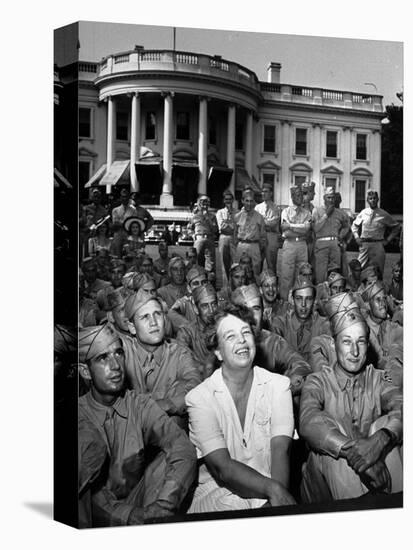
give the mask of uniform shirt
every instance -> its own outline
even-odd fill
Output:
[[[313,228],[316,238],[332,236],[339,238],[344,238],[347,234],[350,228],[350,222],[346,213],[339,209],[335,208],[330,216],[326,216],[326,208],[323,206],[314,208],[312,212]]]
[[[236,212],[232,209],[231,211],[226,207],[218,210],[216,214],[216,218],[218,229],[220,234],[226,235],[234,237],[235,233],[236,226],[234,218]]]
[[[162,411],[158,405],[147,396],[127,391],[123,397],[119,397],[112,406],[106,406],[97,402],[90,392],[79,398],[79,422],[86,421],[95,427],[96,431],[84,430],[80,423],[79,438],[80,449],[93,444],[100,445],[103,440],[110,458],[110,467],[104,486],[93,495],[94,515],[99,518],[99,523],[109,526],[126,525],[130,514],[134,507],[143,505],[138,502],[129,502],[128,497],[143,477],[145,469],[145,449],[150,446],[163,452],[166,462],[166,471],[163,485],[158,493],[156,503],[164,509],[171,512],[176,511],[183,498],[186,494],[195,477],[195,452],[184,432]],[[89,464],[82,462],[80,471],[90,471]],[[92,441],[99,436],[101,441]]]
[[[120,206],[113,208],[112,213],[112,223],[122,225],[124,221],[128,218],[133,216],[136,217],[137,215],[137,210],[133,205],[129,204],[125,207],[122,203]]]
[[[244,240],[255,241],[260,244],[260,246],[264,247],[266,243],[265,226],[264,218],[255,209],[247,213],[244,207],[235,216],[235,221],[237,229],[237,238],[240,240]]]
[[[311,223],[312,219],[311,212],[307,210],[300,206],[292,205],[282,210],[281,217],[281,224],[284,222],[291,224],[297,225],[298,231],[295,231],[294,227],[288,229],[288,232],[292,232],[294,234],[287,236],[305,237],[310,234],[311,228],[306,228],[304,224]],[[285,230],[282,236],[287,237]]]
[[[380,323],[376,323],[369,314],[366,317],[366,321],[370,329],[369,342],[372,349],[375,353],[375,364],[380,368],[384,368],[390,349],[392,345],[398,343],[403,344],[403,327],[389,319],[384,320]]]
[[[262,328],[259,335],[256,339],[256,353],[255,360],[258,365],[271,371],[288,376],[299,375],[304,377],[312,371],[309,364],[303,359],[301,355],[292,348],[284,338],[279,335]]]
[[[153,400],[166,400],[162,407],[169,415],[182,416],[186,414],[185,399],[186,393],[200,383],[201,379],[190,351],[174,340],[166,340],[152,353],[145,350],[136,339],[135,346],[135,360],[133,365],[126,362],[125,367],[128,381],[133,389],[142,393],[149,394]]]
[[[392,228],[392,235],[397,232],[399,225],[390,214],[388,214],[384,209],[378,208],[372,209],[369,207],[364,209],[358,214],[351,227],[353,234],[355,238],[370,239],[379,240],[383,240],[386,228]]]
[[[360,373],[355,376],[348,376],[336,363],[314,374],[309,375],[306,380],[301,394],[300,407],[300,433],[314,450],[338,458],[342,446],[349,441],[356,438],[368,437],[370,427],[375,420],[384,415],[388,415],[383,428],[388,428],[400,443],[402,436],[402,395],[399,389],[385,380],[384,373],[369,365]]]
[[[272,322],[272,330],[284,338],[292,348],[299,353],[307,362],[310,357],[310,345],[313,338],[323,334],[330,334],[330,325],[328,321],[315,311],[307,321],[301,322],[297,317],[294,311],[288,311],[286,314],[273,317]]]
[[[294,426],[291,395],[288,379],[255,366],[253,370],[253,379],[247,405],[244,427],[242,428],[233,399],[224,381],[221,369],[216,370],[210,377],[187,395],[186,400],[189,416],[190,438],[196,448],[199,460],[217,449],[227,449],[231,458],[252,468],[267,477],[271,477],[271,438],[279,436],[292,437]],[[225,487],[220,487],[202,462],[199,475],[199,485],[194,494],[194,506],[201,498],[207,503],[200,507],[201,511],[228,510],[236,508],[253,508],[261,506],[265,503],[264,499],[238,497]],[[213,492],[214,498],[207,498]]]
[[[276,205],[273,201],[264,202],[264,201],[255,206],[255,210],[263,216],[266,230],[267,231],[275,233],[280,233],[280,227],[281,211],[280,207]]]
[[[163,299],[166,303],[169,309],[171,308],[177,300],[185,295],[187,291],[187,287],[185,282],[183,285],[177,286],[171,283],[160,287],[157,291],[157,295]]]
[[[215,327],[205,327],[197,314],[195,321],[190,324],[181,326],[175,339],[184,346],[191,350],[193,354],[194,360],[199,371],[202,381],[211,374],[214,363],[214,359],[215,355],[208,349],[207,345],[210,337],[215,331]]]
[[[206,212],[205,214],[200,211],[196,211],[193,215],[191,221],[191,225],[194,229],[194,235],[207,235],[209,239],[214,239],[217,232],[218,232],[217,221],[215,215],[211,212]]]

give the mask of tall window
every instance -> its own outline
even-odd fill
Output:
[[[301,175],[294,175],[294,183],[296,186],[300,186],[307,180],[307,176]]]
[[[357,134],[356,137],[356,159],[362,160],[366,160],[367,158],[367,135],[365,134]]]
[[[362,179],[356,179],[355,184],[355,212],[359,212],[365,208],[366,204],[365,196],[366,192],[366,180]]]
[[[209,118],[208,131],[208,137],[209,145],[217,145],[217,133],[216,129],[217,123],[215,118],[211,117]]]
[[[87,108],[79,107],[79,137],[90,138],[92,137],[92,122],[91,124],[92,116],[92,108]]]
[[[242,123],[237,123],[236,125],[235,146],[236,150],[243,150],[244,146],[244,127]]]
[[[326,134],[326,157],[335,158],[337,158],[337,153],[338,133],[335,131],[327,131]]]
[[[177,112],[176,125],[176,140],[190,140],[190,118],[188,112]]]
[[[90,175],[91,161],[79,161],[79,185],[84,185],[89,180],[91,176]]]
[[[155,140],[156,138],[156,114],[153,112],[148,112],[146,113],[145,124],[145,140]]]
[[[119,140],[127,141],[128,139],[128,113],[126,112],[117,112],[116,117],[116,139]]]
[[[298,155],[307,155],[307,129],[300,128],[296,128],[296,133],[295,154]]]
[[[263,146],[263,151],[266,152],[271,153],[275,153],[276,149],[276,127],[273,125],[264,125]]]
[[[262,183],[265,184],[271,184],[272,186],[274,185],[275,177],[275,173],[273,172],[263,172],[262,177]]]
[[[335,177],[326,177],[324,183],[325,183],[325,187],[334,187],[336,190],[337,182],[337,178]]]

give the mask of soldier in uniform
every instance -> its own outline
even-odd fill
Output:
[[[358,258],[363,268],[370,264],[374,264],[379,268],[381,278],[383,277],[385,260],[385,246],[393,240],[398,234],[400,227],[399,223],[389,214],[384,210],[378,207],[379,197],[377,191],[370,189],[366,193],[366,199],[369,206],[362,210],[354,220],[351,228],[356,242],[359,247],[359,254]],[[386,229],[390,229],[389,235],[385,238]]]
[[[170,283],[159,288],[157,293],[166,303],[169,308],[175,303],[177,299],[183,297],[186,293],[187,289],[185,281],[185,264],[183,258],[179,256],[180,257],[174,257],[169,261],[168,270],[168,276]]]
[[[277,275],[277,264],[278,252],[280,245],[280,227],[281,211],[280,207],[275,204],[273,200],[273,188],[272,184],[264,183],[262,187],[263,199],[264,201],[255,206],[255,210],[263,216],[264,220],[266,235],[265,257],[267,265],[267,268]]]
[[[260,288],[259,286],[263,302],[263,325],[265,329],[271,329],[272,320],[274,316],[285,314],[289,305],[278,296],[278,278],[271,270],[266,270],[261,273],[259,280]]]
[[[296,276],[297,266],[302,262],[308,262],[308,256],[307,239],[311,231],[312,224],[310,212],[303,208],[303,194],[302,189],[298,186],[291,186],[290,191],[293,204],[282,211],[281,220],[281,228],[283,233],[284,241],[282,252],[282,267],[281,272],[280,295],[284,300],[288,300],[288,291],[293,285]]]
[[[252,261],[253,269],[256,278],[261,272],[262,259],[265,253],[266,239],[265,223],[263,217],[255,209],[254,192],[250,189],[245,189],[242,195],[242,202],[243,206],[241,210],[235,215],[237,247],[236,252],[236,261],[240,261],[241,256],[245,252],[249,255]]]
[[[194,232],[194,247],[196,248],[198,256],[198,262],[203,268],[205,265],[205,251],[207,248],[210,252],[211,260],[213,264],[212,269],[215,273],[215,238],[218,232],[216,217],[212,212],[209,212],[209,198],[205,195],[199,196],[199,198],[189,225]]]
[[[315,273],[316,283],[319,284],[327,279],[327,274],[332,271],[340,271],[341,267],[341,250],[340,246],[343,240],[347,236],[350,226],[348,217],[342,210],[335,208],[335,191],[333,187],[326,187],[324,194],[324,206],[315,208],[312,213],[313,228],[315,237],[314,256]]]
[[[234,197],[231,191],[226,190],[223,195],[224,208],[218,210],[216,214],[217,225],[219,232],[218,251],[220,255],[222,263],[222,276],[223,286],[228,282],[230,267],[232,265],[235,254],[236,245],[235,242],[236,227],[234,218],[235,212],[233,207]]]

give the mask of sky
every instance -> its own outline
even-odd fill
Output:
[[[267,66],[272,61],[281,62],[281,83],[307,86],[313,86],[366,93],[377,93],[384,96],[383,105],[392,104],[400,105],[396,93],[403,90],[403,42],[368,40],[266,33],[177,27],[176,34],[176,49],[221,56],[241,64],[254,71],[260,80],[267,81]],[[81,21],[79,29],[80,45],[79,58],[85,61],[98,61],[107,54],[133,49],[136,44],[141,45],[148,49],[173,49],[173,27]]]

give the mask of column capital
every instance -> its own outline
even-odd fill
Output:
[[[344,126],[343,129],[343,131],[347,131],[352,132],[353,128],[349,126]]]
[[[281,125],[291,125],[291,121],[284,119],[285,120],[281,120]]]
[[[199,95],[198,98],[199,101],[206,100],[204,101],[210,102],[211,100],[211,98],[207,96],[203,95]]]
[[[312,123],[312,127],[315,128],[320,128],[320,129],[324,127],[324,125],[320,123],[316,122],[314,123]]]
[[[171,91],[164,91],[160,93],[163,98],[169,97],[173,98],[175,96],[175,92]]]
[[[128,98],[139,97],[140,93],[137,91],[131,91],[126,94]]]

